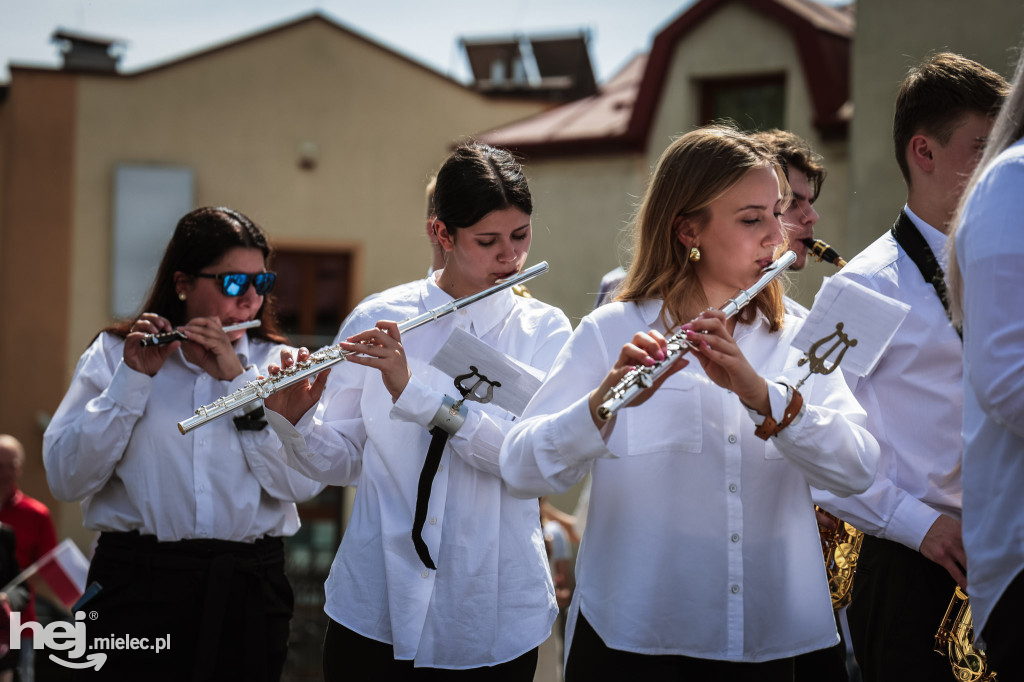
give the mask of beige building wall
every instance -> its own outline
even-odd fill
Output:
[[[533,235],[530,263],[548,260],[552,270],[527,285],[535,296],[562,309],[575,326],[581,318],[592,310],[602,275],[620,263],[620,244],[625,244],[624,232],[646,179],[647,170],[643,160],[637,154],[543,160],[527,163],[526,169],[534,200]]]
[[[429,250],[423,233],[425,184],[456,141],[476,132],[524,117],[544,108],[540,103],[488,100],[451,80],[321,20],[312,20],[259,38],[127,78],[83,76],[78,81],[72,288],[73,300],[66,365],[69,377],[79,353],[109,318],[109,285],[114,167],[123,162],[181,165],[194,170],[197,205],[225,205],[238,209],[260,223],[275,243],[347,246],[356,248],[356,301],[364,295],[423,275],[429,264]],[[299,146],[312,144],[317,151],[318,165],[311,171],[299,169]]]
[[[730,3],[721,8],[677,43],[644,153],[539,160],[528,163],[528,173],[536,200],[533,263],[543,258],[552,262],[552,271],[529,287],[545,300],[562,308],[574,322],[592,309],[601,276],[615,266],[629,264],[627,227],[659,156],[675,137],[695,128],[699,121],[699,81],[704,79],[786,74],[786,127],[805,138],[824,157],[829,176],[816,208],[822,216],[818,235],[841,250],[846,234],[848,160],[847,145],[844,140],[824,142],[813,125],[809,89],[791,34],[778,23],[741,3]],[[809,264],[804,274],[792,277],[790,294],[806,305],[810,305],[824,275],[831,274],[830,266]]]
[[[486,99],[454,81],[322,19],[312,18],[154,69],[128,76],[74,74],[46,69],[13,69],[9,95],[0,108],[0,296],[5,322],[0,328],[0,351],[13,362],[0,381],[0,432],[12,432],[24,442],[28,455],[23,489],[52,506],[60,535],[74,537],[84,548],[90,544],[76,504],[57,504],[49,494],[41,461],[42,426],[62,398],[78,359],[99,329],[110,323],[114,173],[118,163],[186,166],[194,172],[195,205],[227,205],[246,213],[262,225],[276,245],[351,249],[354,255],[353,304],[364,295],[424,275],[431,255],[423,232],[425,184],[456,141],[533,114],[550,105],[535,102]],[[300,146],[316,149],[317,166],[312,170],[299,169]]]
[[[892,121],[896,92],[907,70],[932,52],[950,50],[974,59],[1009,78],[1013,72],[1024,31],[1024,3],[1001,0],[900,0],[857,0],[857,29],[853,44],[852,91],[855,104],[851,138],[850,223],[853,228],[852,255],[869,244],[892,225],[906,198],[906,189],[896,162],[892,141]]]
[[[700,103],[699,81],[712,79],[783,74],[785,79],[785,128],[805,139],[815,151],[823,156],[829,174],[816,206],[822,218],[815,231],[816,236],[832,244],[842,253],[846,232],[846,178],[848,171],[847,144],[845,140],[825,142],[812,124],[813,113],[810,85],[806,80],[793,35],[781,24],[743,3],[729,3],[724,5],[691,33],[678,42],[649,142],[651,168],[673,138],[693,128],[698,123]],[[821,283],[821,275],[831,273],[810,262],[804,274],[791,276],[789,295],[809,307]]]
[[[63,74],[15,69],[9,96],[0,109],[2,113],[0,171],[0,310],[4,311],[0,329],[0,356],[7,359],[0,377],[0,433],[10,433],[22,442],[26,455],[21,489],[53,508],[54,501],[49,491],[41,460],[42,436],[39,412],[67,387],[62,360],[66,353],[66,320],[70,310],[68,266],[71,257],[69,231],[72,209],[71,183],[73,168],[75,90],[72,78]]]

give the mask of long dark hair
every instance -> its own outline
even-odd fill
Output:
[[[219,207],[202,207],[192,211],[180,219],[166,248],[147,299],[139,312],[150,312],[166,317],[175,328],[187,322],[184,302],[179,299],[175,290],[174,273],[178,271],[192,275],[215,262],[230,250],[238,247],[259,249],[263,253],[264,263],[268,261],[272,252],[265,236],[260,228],[246,216],[229,208]],[[261,322],[261,326],[247,331],[250,336],[280,343],[288,342],[279,327],[274,309],[273,294],[268,294],[256,316]],[[118,321],[104,330],[125,338],[134,320]]]
[[[529,187],[521,165],[509,151],[476,142],[468,142],[460,145],[450,154],[437,174],[433,198],[434,211],[437,219],[442,221],[454,239],[456,229],[473,226],[492,211],[515,207],[528,215],[532,214],[532,199]]]

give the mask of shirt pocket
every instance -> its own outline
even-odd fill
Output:
[[[669,378],[653,395],[650,399],[641,405],[624,409],[627,429],[627,456],[676,453],[700,453],[702,445],[701,394],[696,380],[681,373]]]
[[[770,437],[765,443],[765,452],[764,459],[769,460],[781,460],[785,458],[774,443],[774,437]]]

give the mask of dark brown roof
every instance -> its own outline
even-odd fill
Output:
[[[527,119],[478,136],[483,141],[504,146],[528,157],[560,156],[570,154],[645,150],[676,44],[728,2],[741,2],[776,21],[791,32],[809,86],[814,117],[812,122],[827,139],[846,135],[849,118],[850,44],[855,26],[851,9],[826,6],[810,0],[700,0],[656,35],[649,55],[636,57],[592,97],[560,106]]]
[[[638,55],[594,95],[555,108],[480,136],[481,140],[491,144],[519,149],[525,145],[532,148],[543,147],[548,154],[583,153],[590,151],[606,152],[608,147],[627,133],[637,93],[647,59],[647,55]]]

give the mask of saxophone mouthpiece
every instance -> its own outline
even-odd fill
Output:
[[[800,241],[816,256],[819,262],[824,260],[840,268],[846,266],[846,261],[827,243],[819,239],[805,238]]]

